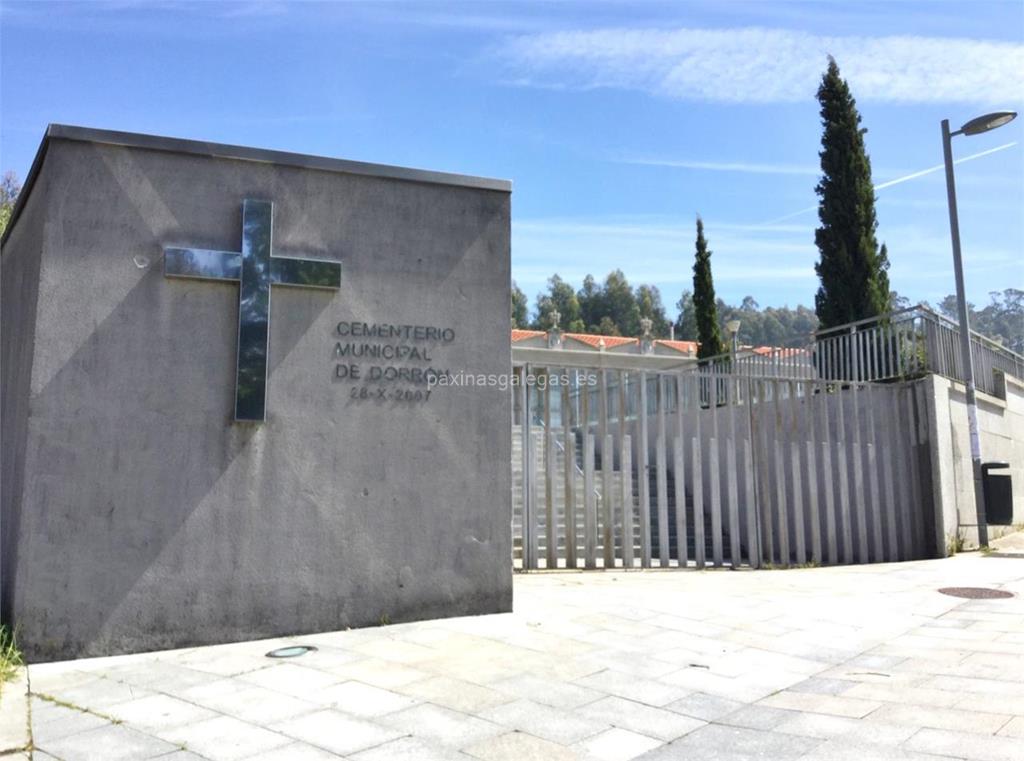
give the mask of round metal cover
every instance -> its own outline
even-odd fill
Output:
[[[311,646],[299,645],[301,646],[290,646],[276,649],[267,653],[265,657],[276,658],[290,658],[303,655],[308,652],[314,651],[318,648]]]
[[[937,590],[943,594],[956,597],[970,599],[1001,599],[1014,597],[1009,591],[988,588],[976,587],[949,587]]]

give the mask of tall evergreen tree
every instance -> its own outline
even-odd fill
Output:
[[[711,268],[711,254],[705,239],[702,219],[698,215],[696,223],[697,230],[695,262],[693,268],[694,275],[693,279],[694,287],[693,299],[699,343],[698,358],[705,358],[723,354],[725,350],[721,335]]]
[[[816,313],[823,329],[888,312],[891,301],[887,271],[889,265],[885,246],[880,251],[876,237],[875,195],[872,184],[870,163],[864,144],[865,129],[846,81],[842,79],[836,61],[831,57],[817,94],[823,128],[820,157],[823,176],[815,189],[819,197],[819,218],[822,225],[815,231],[815,241],[820,253],[820,259],[815,268],[821,283],[815,298]]]

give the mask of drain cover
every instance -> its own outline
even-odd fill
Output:
[[[303,655],[308,652],[314,651],[318,648],[311,646],[290,646],[273,650],[267,653],[265,657],[276,658],[290,658]]]
[[[956,597],[970,599],[1001,599],[1013,597],[1012,593],[1002,590],[978,587],[950,587],[937,590],[943,594]]]

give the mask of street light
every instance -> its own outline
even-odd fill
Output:
[[[733,362],[735,362],[738,347],[737,340],[738,333],[741,325],[741,320],[731,320],[726,323],[726,328],[731,336],[731,351]]]
[[[983,133],[1007,124],[1018,115],[1012,111],[999,111],[977,117],[967,122],[957,131],[950,132],[948,119],[941,122],[950,224],[958,305],[962,363],[965,386],[978,532],[979,546],[988,546],[987,518],[984,501],[981,465],[980,438],[978,428],[976,398],[967,304],[965,292],[952,155],[951,137],[961,134],[969,136]]]

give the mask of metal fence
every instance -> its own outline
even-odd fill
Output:
[[[723,355],[709,359],[695,371],[729,372],[748,377],[810,379],[865,382],[910,379],[932,372],[963,382],[965,377],[957,324],[921,305],[915,307],[821,331],[793,346]],[[979,390],[991,394],[996,390],[996,370],[1024,379],[1024,357],[973,331],[971,341],[975,382]]]
[[[929,556],[935,546],[924,388],[914,383],[874,384],[858,380],[840,384],[817,378],[772,378],[704,369],[702,373],[517,366],[513,427],[514,563],[524,569],[822,564],[888,561]]]

